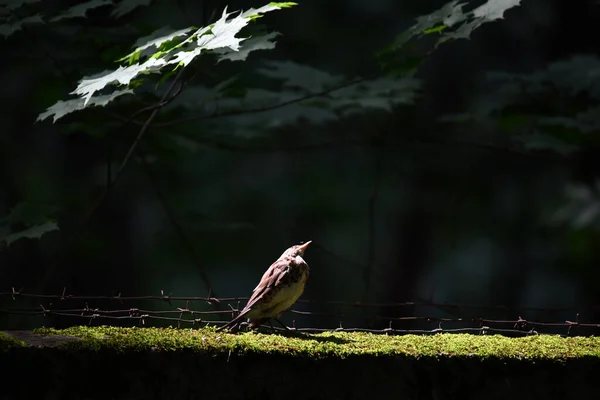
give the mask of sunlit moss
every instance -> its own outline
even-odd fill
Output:
[[[75,327],[62,330],[43,328],[35,330],[36,334],[74,336],[85,340],[65,343],[61,345],[69,348],[110,349],[121,351],[140,351],[144,350],[165,351],[189,350],[213,353],[245,354],[252,353],[261,353],[320,358],[331,357],[342,358],[359,355],[384,356],[403,356],[412,358],[429,357],[451,357],[517,359],[541,359],[562,360],[586,357],[600,357],[600,338],[588,338],[580,337],[564,338],[556,336],[544,335],[519,338],[509,338],[497,335],[491,336],[460,334],[413,335],[393,336],[364,333],[353,333],[335,332],[310,335],[290,334],[286,335],[254,333],[233,334],[217,332],[213,328],[197,329],[151,328],[125,328],[105,327]]]
[[[26,347],[27,345],[23,342],[14,338],[11,336],[3,332],[0,332],[0,350],[4,350],[16,347]]]

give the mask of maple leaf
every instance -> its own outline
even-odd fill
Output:
[[[40,24],[44,22],[39,14],[33,16],[24,18],[20,20],[0,25],[0,35],[7,37],[20,30],[21,30],[23,25],[28,24]]]
[[[41,1],[42,0],[0,0],[0,5],[10,10],[13,10],[19,8],[24,5],[34,3]]]
[[[262,41],[251,42],[247,48],[241,49],[241,42],[248,38],[239,38],[235,36],[253,19],[258,17],[262,14],[272,11],[290,7],[297,3],[273,3],[256,9],[250,9],[229,20],[229,16],[235,13],[227,13],[227,6],[224,10],[220,19],[210,26],[198,29],[192,36],[197,37],[196,48],[191,51],[179,52],[167,64],[181,64],[185,66],[192,62],[195,57],[201,54],[202,51],[215,51],[219,56],[218,60],[223,60],[227,59],[233,61],[245,60],[249,52],[253,50],[252,46],[263,49],[268,48],[274,48],[274,43],[269,42],[276,36],[265,35]],[[229,54],[232,52],[241,52],[238,56]]]
[[[6,243],[8,245],[12,244],[15,241],[24,238],[37,239],[41,238],[45,234],[54,231],[59,230],[58,225],[54,222],[48,222],[46,223],[32,226],[24,230],[8,234],[2,238]]]
[[[329,87],[340,84],[345,79],[341,76],[336,76],[309,66],[296,63],[289,61],[275,61],[265,63],[268,68],[262,68],[258,70],[259,73],[272,79],[283,80],[284,87],[289,88],[301,89],[307,93],[321,91]]]
[[[428,15],[422,16],[417,18],[417,23],[401,34],[396,40],[394,44],[395,49],[398,49],[414,37],[418,37],[429,34],[438,34],[442,37],[436,42],[436,47],[441,44],[450,40],[463,39],[468,39],[473,31],[485,23],[494,21],[503,18],[504,12],[512,8],[520,5],[521,0],[489,0],[482,5],[469,12],[464,12],[463,7],[469,3],[455,0],[445,4],[439,9]],[[448,28],[457,27],[455,31]]]
[[[158,72],[160,66],[166,62],[162,59],[150,58],[142,64],[136,64],[126,67],[121,66],[115,71],[106,71],[96,76],[81,80],[78,86],[71,94],[78,94],[85,100],[84,105],[85,106],[95,92],[101,90],[105,87],[110,84],[118,83],[120,85],[126,85],[141,72]]]
[[[152,0],[122,0],[115,8],[111,14],[114,18],[119,18],[129,13],[139,6],[148,6]]]
[[[520,5],[521,0],[496,0],[494,1],[489,1],[486,3],[473,10],[473,16],[476,18],[483,18],[489,21],[497,20],[498,19],[502,19],[505,11],[509,9]]]
[[[88,10],[108,5],[112,5],[114,3],[110,0],[92,0],[85,3],[76,5],[67,9],[67,11],[51,19],[51,22],[56,22],[62,20],[62,19],[86,17],[86,14]]]
[[[255,37],[246,40],[237,51],[230,51],[227,49],[218,49],[214,50],[218,55],[218,63],[225,60],[234,61],[245,61],[251,51],[274,49],[276,44],[273,40],[274,39],[281,34],[278,32],[272,32],[263,36]]]
[[[248,54],[253,50],[273,48],[275,44],[271,41],[276,37],[276,33],[266,35],[253,41],[249,41],[247,46],[241,46],[241,42],[247,39],[236,37],[240,30],[246,26],[252,20],[267,12],[293,6],[296,3],[286,2],[279,3],[273,2],[265,6],[238,13],[237,17],[229,18],[233,13],[228,13],[225,7],[220,19],[210,26],[199,28],[188,28],[166,33],[164,28],[135,43],[134,51],[118,61],[128,61],[130,65],[126,67],[120,65],[115,71],[105,71],[97,75],[83,78],[72,93],[83,99],[83,109],[89,104],[100,104],[96,102],[90,103],[93,95],[108,86],[128,86],[132,80],[142,74],[157,73],[167,66],[175,64],[176,68],[185,67],[204,51],[215,51],[218,60],[226,60],[234,61],[245,60]],[[39,116],[38,121],[54,115],[54,121],[70,112],[82,109],[82,103],[75,101],[57,102]],[[185,38],[169,47],[164,45],[179,37]],[[102,103],[112,100],[116,96],[100,97]],[[104,0],[94,0],[90,3],[97,5]],[[151,49],[158,49],[154,54],[146,54]],[[141,58],[148,58],[143,62],[137,62]],[[230,52],[239,53],[234,55]]]
[[[59,101],[38,116],[35,122],[40,121],[52,116],[54,122],[66,115],[72,112],[84,109],[87,106],[104,106],[119,96],[126,94],[133,94],[133,90],[129,89],[124,89],[126,90],[116,91],[108,95],[92,96],[87,104],[86,103],[84,98],[78,98],[65,101]]]
[[[174,31],[173,31],[168,27],[163,27],[149,35],[138,39],[134,45],[135,47],[134,51],[117,61],[121,61],[130,58],[147,50],[158,49],[161,45],[178,37],[184,36],[193,29],[191,27]]]
[[[300,120],[314,124],[320,124],[336,120],[343,116],[374,109],[389,111],[400,104],[413,104],[421,86],[420,82],[414,78],[364,80],[353,84],[342,76],[332,74],[307,66],[288,61],[278,62],[266,62],[266,67],[256,70],[261,75],[280,82],[281,89],[274,91],[257,88],[248,88],[241,95],[235,91],[208,89],[200,86],[189,88],[180,98],[180,104],[197,112],[209,114],[215,110],[208,102],[218,105],[218,113],[228,113],[228,118],[211,120],[212,128],[219,132],[232,132],[239,137],[255,137],[267,134],[269,129],[296,123]],[[247,112],[258,110],[262,112]]]

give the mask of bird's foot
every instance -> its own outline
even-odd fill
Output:
[[[289,327],[287,326],[282,322],[278,319],[274,319],[285,329],[285,331],[281,333],[286,336],[297,336],[304,337],[307,335],[306,334],[297,330],[297,328],[293,327]],[[275,330],[271,324],[271,328],[274,332]]]

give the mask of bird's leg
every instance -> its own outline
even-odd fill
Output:
[[[274,318],[276,322],[277,321],[283,328],[286,328],[284,329],[289,332],[292,330],[284,324],[277,318]]]

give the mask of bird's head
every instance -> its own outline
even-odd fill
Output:
[[[308,246],[312,241],[307,241],[306,243],[298,245],[295,245],[289,248],[282,254],[280,258],[286,257],[290,257],[293,258],[298,256],[302,256],[304,252]]]

